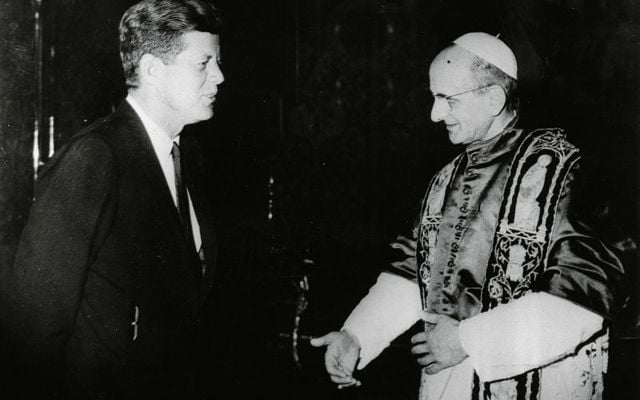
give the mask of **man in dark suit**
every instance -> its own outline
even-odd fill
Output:
[[[129,94],[114,113],[92,124],[71,139],[48,163],[38,183],[36,199],[21,239],[13,267],[3,270],[2,288],[4,324],[22,374],[19,383],[35,386],[43,398],[191,398],[195,394],[202,307],[214,286],[217,251],[212,215],[198,170],[201,163],[198,146],[189,136],[180,137],[183,126],[212,118],[216,93],[224,78],[220,69],[219,20],[217,9],[203,0],[144,0],[127,10],[120,23],[120,51]]]

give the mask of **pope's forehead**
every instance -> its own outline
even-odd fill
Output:
[[[457,82],[463,84],[472,79],[471,72],[471,67],[474,57],[471,53],[458,46],[454,45],[440,52],[433,60],[430,66],[429,73],[431,84],[440,84],[444,81],[449,82]]]
[[[431,64],[431,69],[446,69],[450,70],[463,68],[469,70],[469,69],[474,58],[473,54],[458,46],[452,45],[439,53],[434,59]]]

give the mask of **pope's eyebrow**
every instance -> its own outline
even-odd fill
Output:
[[[447,101],[449,100],[448,95],[441,93],[434,93],[433,91],[429,90],[429,91],[434,99],[447,100]]]

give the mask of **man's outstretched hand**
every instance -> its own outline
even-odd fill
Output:
[[[354,378],[353,375],[360,353],[360,345],[356,337],[346,331],[331,332],[321,337],[312,339],[310,344],[315,347],[327,346],[325,357],[325,367],[332,381],[338,384],[339,389],[352,386],[360,386],[361,382]]]

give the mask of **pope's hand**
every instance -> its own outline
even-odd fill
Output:
[[[411,352],[419,357],[416,362],[425,368],[425,372],[429,374],[434,374],[442,370],[460,363],[468,356],[464,350],[460,342],[458,330],[459,321],[448,316],[424,312],[422,318],[427,324],[427,329],[413,336],[411,340],[413,346]]]
[[[356,337],[346,331],[331,332],[321,337],[312,339],[310,344],[315,347],[327,346],[325,357],[325,367],[332,381],[338,384],[339,389],[352,386],[360,386],[361,382],[353,377],[353,373],[359,358],[360,350],[360,345]]]

